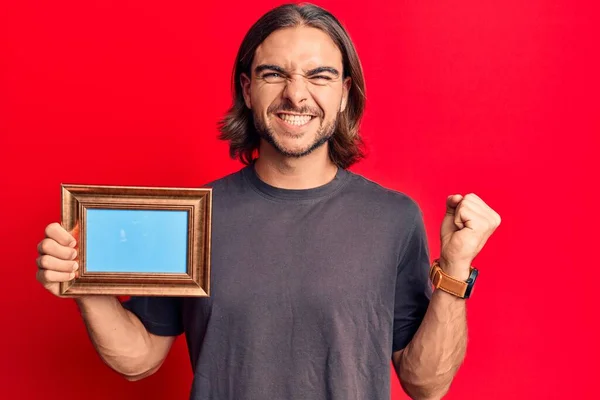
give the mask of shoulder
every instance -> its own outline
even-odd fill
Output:
[[[393,210],[394,213],[400,213],[406,216],[419,217],[422,213],[420,206],[414,198],[402,191],[386,187],[364,176],[354,172],[349,172],[350,176],[350,183],[346,188],[346,195],[350,195],[359,197],[369,202],[375,207]]]
[[[201,186],[205,188],[210,188],[214,191],[226,191],[243,185],[244,178],[243,175],[243,170],[246,168],[242,168],[236,171],[222,176],[206,183]]]

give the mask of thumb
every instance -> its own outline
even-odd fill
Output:
[[[446,213],[443,219],[441,230],[441,236],[443,237],[448,234],[456,231],[460,229],[455,223],[455,219],[456,207],[459,205],[463,198],[463,196],[459,194],[455,194],[447,197],[446,204]]]

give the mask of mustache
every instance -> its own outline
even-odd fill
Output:
[[[301,114],[310,114],[322,118],[324,113],[318,108],[313,107],[305,106],[298,108],[287,102],[284,103],[271,105],[267,110],[268,113],[273,114],[288,111],[286,112],[291,112]]]

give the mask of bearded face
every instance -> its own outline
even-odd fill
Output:
[[[246,105],[252,110],[255,128],[262,139],[271,145],[280,153],[289,157],[301,157],[310,153],[327,143],[335,132],[338,114],[345,109],[350,82],[349,78],[343,80],[343,67],[342,54],[326,32],[311,27],[296,27],[282,29],[272,33],[256,50],[249,76],[243,73],[241,78]]]

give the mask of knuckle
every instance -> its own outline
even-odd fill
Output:
[[[47,239],[45,239],[41,242],[40,246],[41,252],[43,254],[48,254],[52,249],[51,240]]]
[[[43,283],[45,282],[44,277],[44,271],[42,270],[38,270],[36,273],[36,280],[41,283]]]
[[[56,222],[53,222],[46,226],[45,231],[45,235],[49,237],[50,236],[51,236],[53,231],[55,230]]]
[[[41,280],[44,282],[52,282],[52,275],[51,271],[46,270],[42,270],[41,272],[40,270]]]
[[[43,270],[44,276],[44,278],[45,282],[50,283],[54,283],[61,282],[66,280],[65,276],[69,275],[62,272],[53,271],[49,270],[45,270],[44,272]]]
[[[47,270],[51,268],[53,263],[52,262],[52,257],[51,257],[47,255],[43,255],[39,258],[40,262],[39,260],[40,267],[44,269],[45,270]]]
[[[483,204],[483,202],[480,198],[479,196],[478,196],[474,193],[467,193],[469,194],[465,195],[465,200],[467,200],[469,202],[481,204]]]

